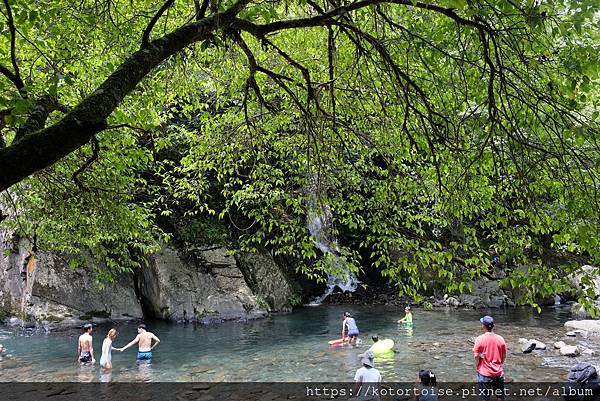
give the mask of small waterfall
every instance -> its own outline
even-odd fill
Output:
[[[355,274],[349,270],[344,259],[340,257],[339,249],[335,237],[329,232],[331,228],[332,215],[328,206],[319,206],[317,203],[314,180],[311,184],[311,196],[309,200],[308,221],[308,229],[312,236],[316,246],[322,251],[325,257],[330,259],[332,264],[332,271],[337,272],[336,274],[328,274],[327,289],[321,296],[316,297],[309,302],[309,305],[314,306],[321,304],[334,290],[337,286],[344,292],[355,292],[359,282]]]

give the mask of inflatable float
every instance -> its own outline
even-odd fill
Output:
[[[339,339],[328,341],[328,344],[334,346],[340,345],[344,345],[348,343],[350,339],[348,337],[344,339]]]
[[[380,354],[389,352],[393,350],[394,346],[394,341],[390,339],[383,339],[385,340],[380,340],[373,344],[369,349],[371,351],[375,354]]]

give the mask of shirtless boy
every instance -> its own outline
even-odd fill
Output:
[[[88,363],[95,363],[93,352],[92,337],[91,335],[92,331],[92,324],[88,323],[83,326],[84,333],[79,336],[77,353],[78,357],[78,361],[83,364]]]
[[[146,331],[146,325],[141,323],[138,327],[138,335],[128,344],[121,349],[121,351],[125,351],[126,349],[131,347],[135,344],[138,343],[137,361],[150,360],[152,359],[152,349],[160,343],[160,339],[150,332]],[[154,339],[154,344],[151,343]]]

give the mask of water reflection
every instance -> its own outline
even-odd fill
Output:
[[[95,370],[98,368],[91,364],[79,364],[78,368],[77,369],[77,381],[80,382],[92,382],[96,381],[95,376]]]
[[[399,332],[407,337],[412,337],[413,335],[413,324],[400,323],[399,326]]]
[[[112,377],[112,369],[101,369],[100,378],[100,382],[107,383],[111,381]]]
[[[152,362],[149,360],[145,360],[136,362],[137,366],[137,374],[135,380],[137,382],[151,382],[154,375],[153,376]]]

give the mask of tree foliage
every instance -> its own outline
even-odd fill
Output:
[[[432,283],[447,291],[464,292],[479,274],[495,274],[489,260],[497,255],[502,263],[515,258],[530,270],[512,269],[504,280],[505,285],[532,289],[522,300],[532,303],[539,296],[566,290],[569,267],[549,268],[541,257],[548,251],[579,254],[596,263],[600,262],[598,106],[598,4],[588,0],[551,3],[500,0],[376,1],[225,2],[169,0],[161,6],[146,0],[45,1],[3,0],[0,42],[0,112],[3,118],[0,158],[2,207],[19,211],[5,222],[45,242],[48,247],[89,252],[111,270],[135,266],[126,259],[132,251],[151,252],[166,235],[156,225],[157,217],[184,206],[190,215],[215,214],[237,228],[241,249],[265,247],[293,259],[305,274],[319,276],[332,265],[323,262],[307,228],[307,204],[315,196],[321,209],[331,211],[335,231],[340,237],[339,251],[350,267],[375,266],[405,293],[415,295],[429,291]]]

